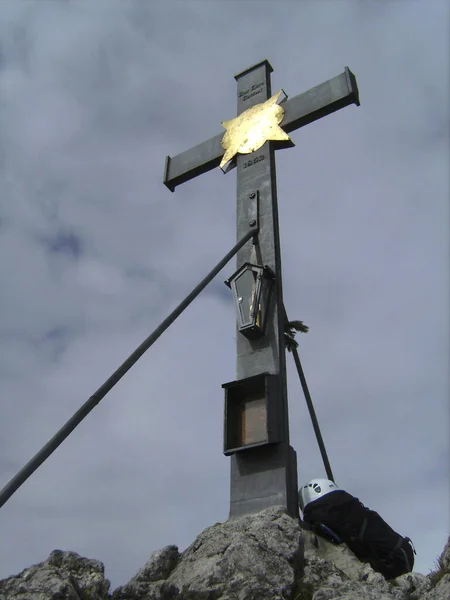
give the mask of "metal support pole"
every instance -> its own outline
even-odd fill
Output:
[[[121,365],[108,379],[63,426],[45,445],[10,481],[0,492],[0,507],[2,507],[15,492],[59,446],[92,410],[118,382],[138,360],[192,302],[247,242],[251,238],[257,235],[259,230],[258,218],[255,223],[230,251],[214,268],[174,310]]]
[[[315,433],[328,479],[335,482],[323,440],[318,422],[303,370],[295,343],[291,349],[306,401]],[[288,325],[289,321],[285,307],[284,308],[284,312],[285,324]]]
[[[301,364],[297,348],[293,347],[292,352],[301,383],[312,422],[323,461],[328,479],[334,482],[334,478],[328,458],[318,422],[309,391]]]

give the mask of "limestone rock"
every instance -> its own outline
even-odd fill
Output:
[[[450,596],[450,573],[446,573],[438,582],[434,588],[421,598],[424,600],[449,600]]]
[[[53,551],[47,560],[23,571],[18,575],[0,581],[0,600],[450,600],[450,538],[438,562],[438,569],[427,576],[412,572],[389,582],[367,564],[361,563],[345,544],[336,545],[303,528],[299,521],[291,518],[283,507],[272,507],[255,514],[215,525],[204,530],[181,555],[176,546],[168,546],[152,554],[149,560],[127,584],[108,594],[110,583],[104,576],[104,568],[101,562],[84,558],[73,552]]]
[[[412,572],[399,577],[394,580],[393,584],[406,593],[407,600],[420,600],[425,597],[425,594],[431,589],[432,585],[429,577],[419,573]]]
[[[282,600],[291,596],[295,586],[296,574],[301,570],[303,554],[303,536],[297,521],[288,516],[283,507],[272,507],[254,515],[246,516],[207,528],[197,538],[194,543],[182,553],[176,565],[164,582],[152,583],[142,575],[137,586],[135,582],[139,574],[128,584],[114,593],[113,599],[146,600],[150,598],[157,600]],[[151,571],[160,572],[158,565],[160,558],[153,556]]]
[[[423,600],[448,600],[450,597],[450,535],[445,547],[441,555],[438,560],[438,566],[437,570],[430,574],[429,578],[432,588],[427,594],[423,596]]]
[[[449,537],[442,553],[440,559],[441,566],[445,569],[450,570],[450,535]]]
[[[309,559],[313,564],[318,557],[332,564],[340,571],[347,575],[347,579],[352,579],[356,580],[362,577],[364,566],[349,548],[345,544],[335,545],[309,530],[304,530],[305,550],[305,558]],[[374,573],[368,564],[369,573]]]
[[[305,564],[303,572],[297,586],[299,600],[326,600],[330,599],[355,600],[398,600],[407,600],[408,596],[400,590],[394,590],[393,586],[385,580],[383,576],[372,569],[369,564],[362,563],[345,544],[335,545],[310,531],[304,531],[305,545]]]
[[[63,552],[59,550],[54,550],[46,561],[24,570],[18,575],[0,581],[0,600],[103,600],[108,597],[110,582],[104,578],[104,565],[99,561],[80,557],[76,552]]]
[[[180,555],[176,546],[171,545],[166,547],[159,551],[153,553],[146,564],[127,584],[116,589],[112,595],[112,600],[137,600],[144,597],[148,600],[156,600],[161,597],[161,589],[163,580],[167,578],[177,563]]]

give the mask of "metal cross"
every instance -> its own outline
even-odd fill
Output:
[[[275,293],[266,335],[262,339],[251,340],[237,333],[237,380],[243,379],[266,372],[278,375],[278,407],[280,419],[281,442],[261,448],[249,449],[231,456],[231,477],[230,518],[260,510],[273,505],[284,505],[292,516],[298,517],[297,484],[297,462],[295,450],[290,446],[285,356],[284,325],[285,317],[283,299],[275,163],[275,148],[288,146],[289,142],[268,141],[251,153],[237,154],[232,165],[237,167],[237,239],[241,238],[249,229],[249,199],[257,195],[259,200],[259,233],[256,245],[250,239],[237,254],[237,267],[256,259],[259,264],[267,265],[275,274]],[[354,75],[347,67],[343,73],[283,103],[284,114],[280,126],[286,134],[351,104],[359,105],[358,89]],[[166,158],[164,184],[172,191],[181,184],[220,165],[225,152],[223,144],[224,132],[176,156]],[[264,61],[236,75],[238,100],[237,115],[241,115],[251,107],[265,102],[272,97],[270,75],[273,70],[268,61]]]

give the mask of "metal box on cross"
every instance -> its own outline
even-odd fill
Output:
[[[263,373],[256,376],[227,383],[222,385],[225,390],[224,423],[224,452],[227,456],[254,448],[281,442],[277,405],[279,397],[279,385],[278,376],[267,373]]]

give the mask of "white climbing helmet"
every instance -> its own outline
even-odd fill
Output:
[[[327,479],[314,479],[299,489],[299,502],[301,510],[303,511],[305,506],[309,503],[333,491],[341,489],[332,481]]]

